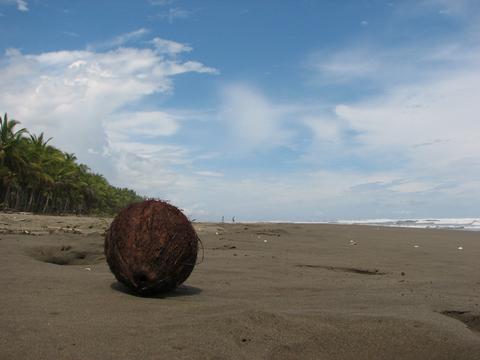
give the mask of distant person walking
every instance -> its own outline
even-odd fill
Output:
[[[232,219],[232,223],[235,223],[235,216],[233,216]]]

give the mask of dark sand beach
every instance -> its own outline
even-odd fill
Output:
[[[27,214],[0,214],[0,359],[370,359],[480,359],[480,233],[459,231],[407,229],[344,225],[254,224],[195,224],[205,249],[203,260],[182,287],[171,293],[154,298],[135,297],[116,282],[103,258],[103,234],[111,219],[106,218],[35,216]]]

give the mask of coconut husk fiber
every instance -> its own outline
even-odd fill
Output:
[[[199,239],[192,225],[185,215],[176,207],[163,201],[150,200],[139,203],[132,204],[120,211],[113,221],[105,237],[105,256],[111,270],[117,279],[136,293],[142,295],[152,295],[171,290],[185,281],[191,273],[196,263]]]

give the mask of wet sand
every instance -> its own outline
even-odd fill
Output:
[[[103,234],[111,219],[105,218],[35,216],[27,214],[0,214],[0,359],[337,359],[480,359],[480,233],[459,231],[407,229],[344,225],[252,224],[195,224],[204,246],[204,258],[183,286],[172,293],[154,298],[135,297],[114,280],[103,257]]]

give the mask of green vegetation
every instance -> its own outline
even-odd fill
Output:
[[[74,154],[65,153],[58,149],[48,144],[51,139],[45,139],[43,133],[38,136],[29,134],[25,128],[16,129],[20,122],[13,120],[9,120],[6,113],[3,119],[0,115],[0,209],[7,210],[28,211],[40,213],[75,213],[80,214],[113,213],[130,203],[143,200],[143,198],[136,194],[133,190],[111,186],[103,176],[99,174],[92,173],[86,165],[77,163]]]

